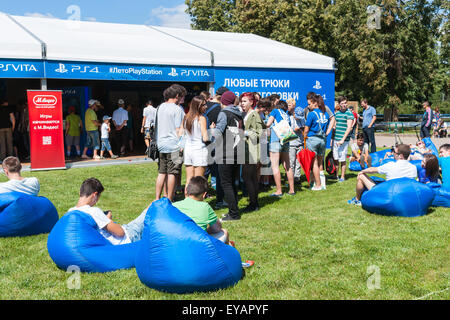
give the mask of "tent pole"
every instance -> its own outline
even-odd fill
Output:
[[[47,80],[48,79],[45,78],[41,79],[41,90],[47,90],[48,86],[47,88]]]

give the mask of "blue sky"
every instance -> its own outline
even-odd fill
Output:
[[[67,19],[76,13],[76,11],[67,12],[70,7],[77,6],[79,9],[81,20],[133,24],[147,24],[160,26],[189,28],[189,17],[184,11],[186,7],[184,0],[166,0],[162,1],[150,0],[1,0],[0,5],[0,11],[6,13],[14,15],[45,17]]]

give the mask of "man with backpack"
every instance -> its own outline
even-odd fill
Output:
[[[230,90],[225,87],[219,87],[216,92],[212,99],[210,99],[210,94],[207,92],[202,92],[201,94],[207,101],[207,108],[204,114],[207,120],[207,127],[209,130],[211,123],[217,123],[218,116],[222,109],[220,100],[223,93]],[[220,177],[218,173],[218,166],[216,162],[211,163],[210,163],[205,171],[205,175],[206,179],[211,174],[211,185],[216,191],[216,203],[215,208],[219,209],[226,206],[223,200],[224,196],[223,190],[221,184]],[[214,157],[215,153],[215,149],[211,151],[211,156]]]
[[[245,158],[245,147],[243,133],[243,117],[241,112],[235,104],[236,96],[232,91],[227,91],[222,94],[221,100],[222,109],[218,116],[216,125],[213,123],[211,127],[215,129],[216,145],[216,150],[215,159],[218,165],[218,169],[225,200],[228,204],[229,212],[221,218],[224,221],[230,221],[239,220],[240,216],[238,206],[237,189],[235,183],[236,178],[239,176],[239,165],[242,164],[238,159],[241,155]]]

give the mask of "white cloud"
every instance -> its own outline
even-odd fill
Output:
[[[190,22],[191,24],[190,16],[184,11],[188,8],[186,4],[181,4],[174,7],[169,8],[160,6],[156,8],[152,9],[149,23],[154,24],[165,27],[169,27],[190,29]]]
[[[24,14],[26,15],[25,16],[31,17],[44,18],[50,18],[55,19],[56,17],[50,13],[48,13],[44,14],[35,12],[33,13],[28,12]]]

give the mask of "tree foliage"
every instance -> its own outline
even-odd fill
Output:
[[[366,96],[373,104],[394,108],[401,104],[415,105],[425,100],[449,99],[449,24],[448,17],[450,6],[448,1],[434,0],[302,0],[237,0],[233,1],[221,0],[187,0],[188,12],[192,18],[193,29],[253,33],[335,58],[337,63],[336,78],[336,90],[338,94],[346,94],[352,101]],[[380,9],[380,28],[370,28],[371,13],[368,6],[376,4]]]

